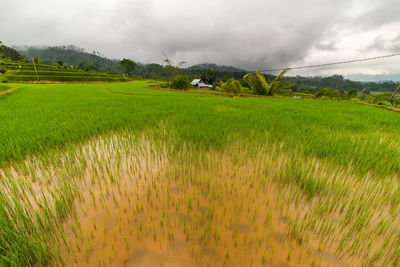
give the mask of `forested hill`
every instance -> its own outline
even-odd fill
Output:
[[[188,67],[187,70],[192,71],[199,71],[203,70],[207,71],[211,68],[215,70],[215,71],[228,72],[247,72],[247,70],[237,68],[233,66],[219,65],[218,65],[214,63],[201,63],[203,64],[199,64]]]
[[[17,47],[17,50],[23,55],[28,58],[39,57],[42,63],[51,65],[56,64],[60,61],[67,65],[79,66],[81,68],[88,68],[95,71],[104,72],[122,73],[123,72],[119,65],[119,61],[115,60],[109,59],[100,53],[95,51],[91,53],[86,52],[85,50],[72,45],[67,46],[41,47]]]
[[[386,91],[390,92],[395,90],[400,84],[399,82],[388,81],[382,82],[364,82],[354,81],[347,79],[340,75],[332,75],[334,76],[320,77],[303,77],[297,76],[293,77],[287,76],[282,80],[287,81],[294,85],[292,89],[299,89],[299,92],[301,88],[308,88],[311,92],[316,91],[322,88],[337,89],[343,92],[353,88],[361,90],[370,91]]]
[[[5,45],[0,41],[0,59],[5,58],[5,59],[16,60],[23,60],[24,58],[19,52],[14,49],[9,47]]]

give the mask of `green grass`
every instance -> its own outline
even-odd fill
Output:
[[[0,93],[5,91],[9,89],[9,87],[5,85],[1,85],[0,83]]]
[[[143,164],[143,172],[148,172],[147,179],[161,179],[187,184],[204,186],[198,193],[196,188],[186,187],[185,200],[180,201],[188,212],[197,212],[200,192],[208,192],[212,200],[210,205],[222,208],[221,203],[234,203],[239,195],[247,203],[253,203],[254,189],[259,193],[258,201],[271,192],[270,186],[278,184],[277,199],[281,201],[274,210],[279,218],[287,213],[290,237],[300,243],[309,240],[311,235],[320,238],[320,246],[325,246],[331,236],[336,238],[334,247],[339,255],[358,255],[371,265],[377,262],[400,262],[400,254],[396,248],[400,243],[394,237],[399,226],[396,217],[400,208],[398,194],[400,188],[395,177],[400,171],[399,155],[400,117],[398,113],[357,104],[334,101],[280,98],[236,98],[156,90],[143,87],[150,83],[142,82],[94,84],[10,84],[0,87],[0,91],[15,88],[13,92],[0,98],[0,177],[0,234],[0,264],[8,266],[46,265],[49,259],[62,258],[59,245],[65,242],[63,223],[70,217],[79,225],[76,207],[83,206],[89,197],[82,197],[86,192],[79,190],[80,178],[88,167],[91,174],[85,184],[95,185],[108,196],[108,186],[114,184],[119,187],[121,177],[132,177],[138,175],[136,167]],[[146,159],[146,151],[165,157],[168,172],[162,176],[154,175],[152,168],[161,162]],[[366,245],[377,240],[391,240],[390,248],[383,252]],[[207,224],[200,223],[192,229],[194,234],[199,227],[207,226],[204,239],[208,240],[213,222]],[[147,184],[146,198],[151,206],[154,193]],[[235,255],[233,247],[226,247],[230,259]],[[169,226],[168,217],[162,216],[162,225]],[[123,164],[129,165],[124,171],[130,171],[129,175],[123,175]],[[76,199],[83,201],[82,205],[74,205]],[[120,160],[133,155],[135,160]],[[254,164],[249,174],[244,170]],[[331,221],[333,217],[337,218],[334,228]],[[169,239],[173,239],[172,233],[167,230]],[[226,182],[226,176],[236,178]],[[256,209],[251,215],[256,221]],[[377,220],[371,220],[373,214],[377,214]],[[157,204],[169,206],[168,201]],[[187,234],[190,242],[196,239]],[[382,215],[382,209],[391,209]],[[224,169],[224,159],[229,167]],[[228,212],[222,218],[233,215]],[[157,187],[155,180],[150,186]]]
[[[391,93],[393,92],[378,91],[371,91],[370,94],[374,96],[385,94]]]
[[[148,127],[158,127],[161,123],[178,143],[189,142],[195,147],[223,149],[236,140],[249,147],[256,147],[261,143],[270,143],[283,142],[283,146],[287,148],[296,147],[306,155],[328,158],[330,162],[344,166],[350,165],[362,174],[370,171],[383,175],[400,172],[398,141],[400,137],[400,116],[396,113],[365,106],[342,102],[309,100],[250,98],[240,99],[193,94],[160,91],[143,88],[145,82],[117,84],[94,84],[30,85],[26,84],[12,85],[22,88],[16,94],[0,101],[0,117],[2,121],[0,128],[0,162],[4,163],[10,160],[21,160],[27,154],[46,151],[50,149],[86,139],[92,136],[116,130],[128,129],[139,132]]]
[[[395,91],[386,92],[388,91],[384,92],[386,91],[372,91],[369,93],[373,96],[377,96],[385,94],[391,94]],[[394,97],[399,98],[400,98],[400,95],[398,94]]]

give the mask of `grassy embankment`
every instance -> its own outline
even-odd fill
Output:
[[[399,156],[400,118],[397,113],[349,103],[326,101],[258,98],[229,98],[143,89],[143,82],[121,84],[65,85],[7,85],[21,87],[17,93],[0,100],[0,151],[2,186],[0,212],[0,251],[2,264],[23,266],[29,263],[45,264],[49,261],[103,266],[108,264],[119,265],[161,264],[224,265],[305,264],[323,265],[366,264],[398,264],[400,259],[399,216],[400,204],[398,175],[400,168]]]

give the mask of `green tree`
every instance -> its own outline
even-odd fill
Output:
[[[217,72],[213,69],[215,68],[210,67],[208,70],[208,71],[205,81],[210,84],[212,85],[216,82],[217,76]]]
[[[349,91],[347,91],[345,95],[346,99],[349,99],[357,97],[358,93],[358,89],[355,89],[354,88],[350,89]]]
[[[342,96],[339,90],[335,89],[336,90],[331,90],[331,94],[333,98],[340,99]]]
[[[319,90],[313,95],[317,98],[326,97],[331,97],[331,90],[330,92],[329,88],[324,88]]]
[[[33,59],[34,63],[36,64],[40,64],[40,58],[37,56],[36,55]]]
[[[222,92],[232,93],[236,94],[243,93],[249,93],[247,88],[247,90],[243,87],[242,86],[239,81],[236,80],[232,78],[225,82],[221,81],[220,85],[216,87],[216,90]]]
[[[190,88],[191,86],[191,85],[190,81],[187,75],[178,75],[174,77],[171,83],[171,87],[175,89],[182,90],[186,90]]]
[[[60,60],[58,60],[57,63],[58,64],[58,68],[62,68],[64,66],[64,62]]]
[[[279,85],[281,80],[284,75],[289,69],[286,69],[277,76],[272,82],[268,83],[265,78],[263,74],[258,70],[254,73],[249,73],[243,78],[253,92],[258,95],[273,95]]]
[[[128,74],[132,73],[135,69],[137,65],[135,62],[129,59],[125,59],[125,58],[121,60],[120,63],[119,62],[121,68],[124,69],[125,73]]]
[[[6,59],[7,58],[13,60],[24,60],[25,58],[18,52],[14,49],[6,46],[2,43],[0,43],[0,54],[4,55]]]
[[[187,62],[183,61],[179,62],[178,64],[174,64],[174,62],[165,54],[167,53],[163,53],[164,57],[163,61],[165,65],[164,68],[167,74],[167,80],[170,81],[176,76],[180,74],[181,74],[181,67]]]

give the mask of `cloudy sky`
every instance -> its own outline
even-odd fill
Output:
[[[313,64],[377,56],[400,52],[400,0],[392,0],[257,0],[96,0],[1,0],[0,39],[7,45],[62,45],[74,44],[89,51],[96,50],[111,58],[127,57],[136,61],[161,63],[164,52],[171,58],[177,61],[185,60],[189,65],[206,62],[213,62],[250,69],[264,69]],[[350,64],[345,66],[293,71],[291,75],[326,75],[334,73],[345,74],[400,74],[400,57],[365,63]]]

